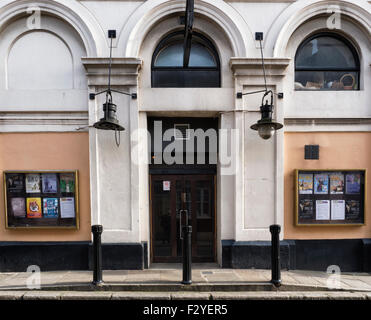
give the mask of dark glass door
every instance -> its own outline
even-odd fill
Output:
[[[151,180],[152,232],[152,262],[182,262],[182,250],[181,227],[187,224],[192,225],[192,258],[193,262],[215,262],[215,175],[152,175]]]

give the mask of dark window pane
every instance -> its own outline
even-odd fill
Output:
[[[359,61],[355,49],[345,40],[336,35],[332,36],[327,34],[317,35],[307,40],[300,46],[296,55],[295,66],[295,90],[359,90]]]
[[[153,66],[157,67],[183,67],[183,60],[184,50],[183,43],[176,43],[168,46],[161,50],[157,56]],[[217,63],[212,53],[204,46],[200,44],[196,43],[192,43],[189,65],[191,67],[217,67]]]
[[[154,52],[152,62],[152,87],[221,87],[220,74],[220,64],[218,54],[212,42],[202,35],[196,32],[193,33],[190,53],[189,66],[183,67],[184,45],[184,31],[178,31],[168,36],[161,41]]]
[[[198,70],[182,69],[168,70],[154,69],[152,72],[152,87],[220,87],[220,74],[219,70]]]
[[[295,89],[300,90],[311,90],[315,89],[332,90],[358,90],[358,72],[340,71],[295,71]]]
[[[299,49],[296,59],[296,68],[322,68],[324,69],[333,68],[343,69],[348,68],[357,68],[357,62],[355,61],[353,53],[345,43],[335,38],[326,36],[312,39]]]

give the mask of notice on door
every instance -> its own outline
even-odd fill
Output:
[[[170,181],[163,181],[163,191],[170,191]]]

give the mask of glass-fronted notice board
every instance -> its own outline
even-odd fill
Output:
[[[352,170],[302,170],[298,169],[295,175],[296,195],[295,208],[296,226],[321,225],[346,225],[351,226],[365,224],[366,191],[366,171],[362,169]]]
[[[5,202],[6,228],[70,228],[79,229],[78,193],[78,171],[30,171],[26,172],[14,171],[4,171],[4,188]]]

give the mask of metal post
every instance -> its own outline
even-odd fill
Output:
[[[272,274],[272,278],[271,282],[277,287],[281,286],[280,256],[280,243],[279,236],[281,228],[280,225],[271,225],[270,227],[270,231],[272,236],[271,249],[271,262]]]
[[[191,241],[192,237],[192,226],[187,225],[183,227],[183,279],[182,284],[184,284],[188,285],[192,283],[192,257],[191,259],[192,251],[192,245]]]
[[[93,225],[91,228],[93,235],[93,260],[94,264],[93,277],[93,285],[99,285],[103,283],[102,276],[102,258],[101,239],[101,235],[103,231],[103,229],[102,225]]]

